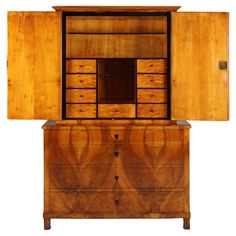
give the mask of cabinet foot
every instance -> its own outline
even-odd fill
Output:
[[[183,228],[186,229],[190,229],[190,218],[183,218]]]
[[[47,230],[51,229],[51,219],[44,219],[44,229]]]

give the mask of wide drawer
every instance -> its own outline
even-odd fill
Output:
[[[98,117],[101,118],[135,118],[135,104],[99,104],[98,107]]]
[[[167,88],[167,77],[166,75],[158,74],[137,74],[137,87],[140,88]]]
[[[137,94],[138,99],[138,103],[166,103],[167,101],[167,90],[165,89],[138,89]]]
[[[137,117],[140,118],[167,118],[167,105],[165,104],[138,104],[137,107]]]
[[[66,77],[66,88],[96,88],[96,74],[67,74]]]
[[[85,60],[71,59],[67,59],[66,62],[66,73],[96,73],[96,60]]]
[[[167,60],[165,59],[141,59],[137,60],[137,73],[167,73]]]
[[[50,207],[49,209],[50,213],[82,213],[86,214],[99,213],[125,213],[131,215],[135,213],[153,213],[158,212],[162,213],[175,212],[184,212],[184,192],[160,191],[139,191],[135,190],[131,191],[104,191],[98,190],[96,191],[83,191],[71,193],[55,192],[51,192],[49,197]]]
[[[96,118],[96,104],[66,104],[66,118]]]
[[[94,89],[67,89],[66,92],[66,103],[96,103],[96,90]]]

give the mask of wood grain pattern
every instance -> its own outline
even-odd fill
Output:
[[[167,77],[166,75],[158,74],[137,74],[137,87],[140,88],[167,88]]]
[[[167,90],[165,89],[138,89],[137,92],[137,99],[138,103],[166,103],[167,101]]]
[[[138,104],[137,107],[137,117],[140,118],[163,118],[167,117],[167,105],[165,104]]]
[[[56,11],[75,12],[163,12],[176,11],[182,6],[53,6],[53,10],[54,8]]]
[[[81,35],[73,34],[67,34],[66,39],[66,57],[72,58],[76,58],[80,57],[85,58],[134,58],[167,57],[167,38],[166,34],[112,34],[79,34]]]
[[[89,60],[71,59],[67,59],[66,62],[66,73],[96,73],[96,60]]]
[[[167,60],[165,59],[138,59],[137,62],[137,73],[167,73]],[[163,54],[161,57],[165,57]],[[151,55],[150,57],[152,57]]]
[[[67,89],[66,92],[66,102],[69,103],[96,103],[96,89]]]
[[[102,16],[96,17],[98,16],[67,16],[66,21],[66,32],[69,33],[147,33],[167,33],[167,20],[166,16]]]
[[[119,125],[107,126],[94,124],[77,126],[48,124],[44,125],[45,163],[45,181],[49,183],[45,185],[44,212],[44,217],[47,221],[51,218],[63,217],[76,218],[115,218],[146,217],[150,218],[171,217],[181,217],[185,219],[190,219],[189,207],[188,180],[188,142],[189,125],[150,126],[144,125],[139,126]]]
[[[66,107],[66,117],[69,118],[96,118],[96,104],[67,104]]]
[[[8,118],[13,119],[61,119],[61,14],[58,12],[9,12],[8,15]]]
[[[135,104],[99,104],[98,107],[98,117],[101,118],[135,118]]]
[[[219,60],[228,61],[228,23],[229,17],[228,13],[191,13],[183,12],[172,15],[171,49],[172,53],[171,63],[172,73],[171,103],[172,115],[172,119],[205,120],[229,120],[229,94],[228,69],[221,71],[218,67]]]
[[[66,77],[66,88],[96,88],[96,74],[67,74]]]

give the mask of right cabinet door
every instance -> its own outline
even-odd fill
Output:
[[[176,12],[171,14],[171,119],[176,120],[229,120],[229,93],[228,70],[228,32],[229,23],[228,25],[229,13],[214,13]]]

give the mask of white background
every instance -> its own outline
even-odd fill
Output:
[[[236,159],[236,154],[235,150],[236,142],[235,104],[236,88],[235,80],[236,46],[235,24],[236,20],[236,1],[208,0],[156,1],[146,0],[119,0],[107,1],[103,0],[95,1],[52,1],[46,0],[34,1],[0,0],[0,133],[0,234],[5,236],[12,235],[36,236],[41,235],[100,235],[105,236],[138,235],[172,235],[236,235],[236,220],[235,216],[236,210]],[[230,101],[230,122],[192,122],[190,166],[191,174],[191,231],[182,230],[182,219],[162,219],[152,220],[148,219],[110,220],[52,220],[52,229],[48,231],[43,231],[43,134],[41,127],[44,121],[23,121],[7,120],[7,78],[6,69],[7,47],[7,11],[19,10],[24,11],[34,10],[38,11],[51,10],[51,5],[79,5],[97,5],[180,5],[182,11],[225,11],[230,12]]]

